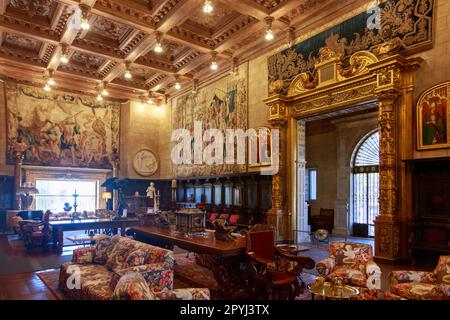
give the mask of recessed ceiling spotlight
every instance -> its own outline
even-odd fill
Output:
[[[176,90],[180,90],[181,88],[181,84],[178,82],[176,82],[174,86],[174,87]]]
[[[103,96],[100,94],[98,94],[96,98],[97,101],[103,101]]]
[[[205,0],[203,7],[203,12],[207,14],[209,14],[213,12],[214,8],[210,0]]]
[[[52,90],[50,85],[48,83],[44,85],[43,89],[48,92],[50,92]]]

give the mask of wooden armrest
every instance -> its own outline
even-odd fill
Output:
[[[256,255],[255,253],[251,252],[249,252],[248,255],[250,258],[262,264],[266,264],[265,265],[275,262],[270,260],[269,260]]]

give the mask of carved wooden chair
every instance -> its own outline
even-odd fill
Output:
[[[23,226],[23,231],[24,241],[28,251],[32,251],[36,246],[41,246],[44,250],[48,250],[47,249],[48,242],[52,239],[52,231],[51,227],[49,223],[52,212],[49,210],[47,210],[44,215],[42,222],[38,223],[28,223]]]
[[[266,225],[257,224],[249,230],[242,230],[241,233],[246,237],[247,249],[247,255],[246,268],[250,289],[252,294],[255,298],[266,299],[293,299],[301,292],[301,288],[299,276],[304,268],[311,269],[315,267],[315,262],[310,257],[291,255],[284,251],[279,247],[275,245],[275,234],[274,230]]]

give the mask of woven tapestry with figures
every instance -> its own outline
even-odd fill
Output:
[[[244,63],[239,66],[238,74],[229,75],[211,84],[201,88],[195,93],[186,94],[173,100],[172,104],[172,130],[187,129],[193,137],[194,129],[194,122],[201,121],[203,131],[209,129],[219,129],[225,137],[225,129],[241,129],[245,131],[247,129],[248,77],[248,63]],[[177,165],[173,164],[173,173],[178,177],[199,176],[205,176],[235,172],[244,172],[247,167],[243,164],[216,164],[212,165],[200,164],[183,164]],[[203,141],[202,147],[204,148],[210,143]],[[222,153],[225,158],[226,148]]]
[[[99,102],[92,97],[56,92],[46,92],[39,88],[8,82],[6,84],[8,140],[8,163],[14,164],[13,148],[19,137],[21,138],[21,143],[25,145],[24,164],[50,166],[102,168],[111,168],[111,158],[116,155],[119,149],[120,103]]]
[[[367,10],[335,26],[272,56],[268,58],[269,86],[269,94],[286,94],[289,86],[296,75],[305,72],[310,74],[310,79],[305,79],[305,82],[314,83],[314,69],[319,60],[319,52],[321,48],[327,47],[344,57],[344,61],[356,52],[363,50],[371,51],[378,56],[386,53],[401,52],[407,54],[430,48],[432,41],[433,7],[435,0],[387,0],[376,6],[375,2],[367,7]]]

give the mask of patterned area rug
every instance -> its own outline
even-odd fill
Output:
[[[59,288],[59,269],[54,269],[56,270],[49,270],[38,272],[37,275],[40,279],[46,286],[49,290],[55,297],[55,298],[59,300],[63,300],[65,299],[63,293]]]
[[[211,293],[211,299],[217,299],[218,295],[218,286],[211,270],[198,265],[195,262],[193,254],[180,253],[175,255],[176,260],[175,271],[174,288],[202,287],[209,288]],[[53,269],[39,272],[36,274],[43,282],[56,299],[61,300],[65,300],[63,293],[58,287],[59,269]],[[300,279],[307,285],[312,284],[315,280],[315,275],[305,272],[300,275]],[[303,293],[296,297],[295,300],[311,300],[312,298],[310,293],[306,288]]]

